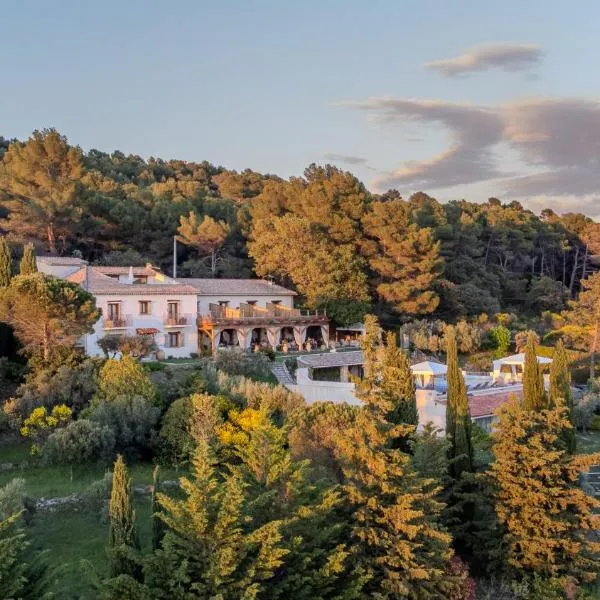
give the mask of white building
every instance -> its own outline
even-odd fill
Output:
[[[98,356],[103,354],[97,342],[106,335],[152,335],[159,353],[167,357],[187,357],[191,354],[214,350],[219,347],[238,345],[249,349],[257,344],[277,347],[286,339],[291,344],[302,345],[308,337],[319,337],[324,344],[328,344],[328,321],[325,314],[310,314],[293,307],[295,292],[263,280],[247,279],[172,279],[150,265],[135,267],[90,266],[84,260],[68,257],[37,257],[39,271],[77,283],[94,295],[102,316],[95,325],[93,333],[85,336],[83,342],[87,355]]]

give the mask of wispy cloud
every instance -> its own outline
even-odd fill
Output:
[[[338,162],[350,165],[364,165],[367,163],[367,159],[362,157],[332,153],[329,153],[323,156],[325,159],[332,162]]]
[[[437,101],[383,98],[371,98],[361,102],[343,102],[344,105],[354,107],[369,113],[371,117],[383,123],[398,122],[413,122],[417,121],[427,124],[441,124],[451,131],[452,143],[446,150],[426,161],[411,161],[394,171],[381,176],[373,183],[379,188],[398,186],[407,186],[420,189],[451,186],[476,182],[506,175],[495,168],[491,147],[502,139],[503,122],[500,115],[486,107]]]
[[[379,191],[395,186],[405,191],[432,190],[493,180],[498,194],[516,198],[552,197],[574,208],[581,206],[589,214],[600,213],[600,209],[593,209],[593,204],[600,194],[600,101],[580,98],[542,98],[517,101],[498,106],[483,106],[428,100],[381,98],[371,98],[363,101],[339,103],[365,112],[384,126],[420,122],[425,126],[438,125],[447,130],[452,142],[446,149],[424,160],[405,162],[392,172],[383,173],[372,183]],[[521,162],[515,173],[508,173],[501,166],[500,142],[512,148]],[[399,135],[399,144],[406,141]]]
[[[503,43],[492,43],[476,46],[455,57],[434,61],[424,65],[428,68],[434,70],[446,76],[453,76],[496,68],[508,71],[517,71],[529,69],[541,61],[544,55],[542,48],[536,45],[519,43],[505,42]]]

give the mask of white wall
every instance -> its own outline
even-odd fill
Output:
[[[81,265],[77,266],[71,265],[50,265],[41,261],[37,261],[38,271],[47,275],[53,276],[59,278],[65,278],[81,269]]]
[[[418,431],[422,430],[426,423],[431,422],[437,427],[444,431],[446,423],[446,405],[437,401],[437,394],[436,390],[424,389],[416,389],[416,400],[419,419]]]
[[[229,301],[228,308],[239,308],[240,304],[246,303],[248,301],[256,301],[258,307],[266,307],[266,304],[275,301],[280,301],[280,304],[289,308],[293,308],[293,296],[285,295],[254,295],[250,294],[242,296],[240,295],[198,295],[198,313],[202,315],[209,315],[209,304],[217,304],[221,301]]]
[[[160,331],[155,336],[158,349],[164,351],[165,356],[182,357],[187,357],[193,352],[198,352],[198,341],[196,319],[197,295],[171,295],[143,294],[143,286],[139,285],[140,293],[133,295],[96,295],[96,306],[101,309],[103,315],[95,325],[94,333],[86,336],[85,344],[87,354],[93,356],[102,356],[103,352],[97,344],[97,340],[107,335],[113,335],[123,333],[134,336],[136,328],[155,328]],[[128,319],[128,329],[118,329],[104,330],[104,318],[108,314],[107,303],[114,301],[121,301],[121,318]],[[165,327],[164,320],[167,310],[167,303],[172,300],[180,302],[179,315],[189,317],[186,326],[176,327]],[[164,346],[164,339],[166,331],[180,331],[183,335],[184,346],[177,348],[168,348]],[[139,315],[139,302],[142,300],[150,302],[150,315]]]
[[[354,394],[355,387],[354,383],[349,383],[318,381],[311,380],[308,376],[308,368],[299,368],[296,372],[297,385],[293,386],[289,386],[291,390],[301,394],[308,404],[321,401],[329,401],[335,403],[345,403],[353,405],[361,404]]]

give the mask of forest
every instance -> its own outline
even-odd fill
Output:
[[[549,208],[537,216],[517,202],[504,203],[493,197],[481,203],[458,199],[442,204],[422,191],[404,199],[396,189],[374,195],[353,175],[330,165],[309,165],[301,176],[286,180],[271,174],[229,170],[212,164],[150,158],[91,150],[85,153],[54,130],[42,130],[23,141],[0,139],[0,230],[16,243],[33,242],[38,250],[67,255],[79,255],[95,263],[129,265],[150,262],[171,274],[173,237],[178,235],[178,276],[267,277],[297,290],[306,308],[326,308],[334,322],[348,324],[373,311],[387,326],[427,315],[447,320],[501,312],[515,312],[538,315],[545,311],[559,312],[580,291],[580,281],[596,270],[595,256],[600,254],[600,225],[582,214],[557,215]]]
[[[600,335],[600,225],[582,214],[533,213],[518,203],[453,201],[442,203],[422,192],[404,199],[397,190],[375,195],[353,175],[330,165],[309,165],[302,176],[285,180],[275,175],[233,171],[210,164],[83,151],[53,129],[35,131],[28,140],[0,140],[0,597],[9,599],[146,600],[592,600],[600,598],[600,381],[596,357]],[[273,377],[274,360],[287,365],[294,357],[234,348],[188,359],[147,360],[145,347],[133,336],[117,348],[103,347],[105,357],[86,357],[76,345],[101,317],[94,296],[78,284],[38,272],[35,254],[46,253],[85,258],[93,263],[128,266],[149,262],[171,273],[174,236],[178,238],[178,275],[202,277],[265,277],[297,290],[299,306],[326,309],[334,325],[364,322],[362,377],[352,377],[358,405],[318,401],[311,404]],[[491,433],[473,423],[464,373],[490,369],[492,358],[523,352],[522,401],[512,395],[497,411]],[[444,428],[420,422],[412,360],[424,356],[447,364]],[[540,356],[553,357],[545,374],[537,361]]]

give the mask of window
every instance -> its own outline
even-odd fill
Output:
[[[247,299],[246,304],[253,306],[255,306],[257,304],[257,300],[248,300]]]
[[[147,315],[151,314],[151,305],[150,301],[144,301],[146,300],[142,301],[139,301],[139,314],[142,315]]]
[[[221,300],[219,301],[218,302],[219,306],[226,307],[229,305],[229,301]]]
[[[183,337],[181,332],[169,332],[167,335],[167,347],[174,348],[183,346]]]
[[[179,314],[179,302],[175,301],[168,301],[168,306],[167,304],[169,320],[170,319],[177,319]]]
[[[280,305],[282,301],[280,300],[273,300],[272,299],[271,304],[276,305]]]
[[[134,277],[134,284],[147,284],[148,277],[145,275],[139,275]]]
[[[119,320],[121,313],[121,306],[120,302],[107,302],[107,318],[112,321]]]

